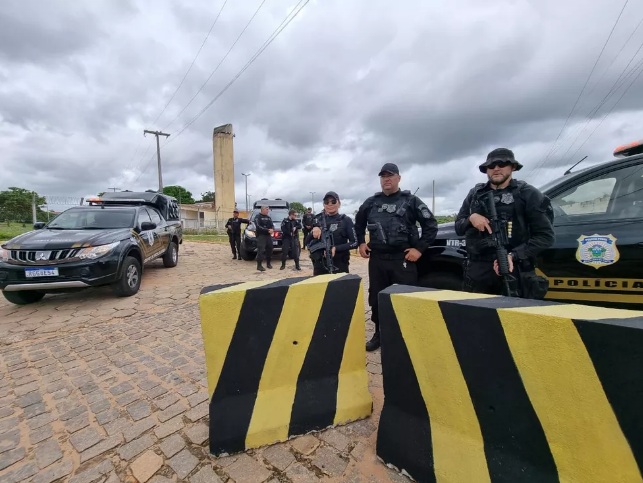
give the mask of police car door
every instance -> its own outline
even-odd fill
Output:
[[[637,164],[614,168],[609,167],[580,179],[571,185],[561,186],[559,193],[550,193],[555,214],[554,224],[556,239],[555,245],[541,256],[537,265],[549,279],[548,299],[586,303],[635,309],[643,308],[643,189],[643,161],[639,160]]]
[[[154,231],[155,238],[154,249],[154,253],[164,253],[167,249],[171,234],[167,223],[155,209],[151,207],[146,208],[150,215],[152,222],[157,225]]]
[[[161,243],[158,239],[158,237],[155,233],[156,228],[151,228],[152,221],[148,212],[145,208],[140,208],[138,216],[138,230],[140,245],[143,251],[143,257],[144,263],[153,259]]]

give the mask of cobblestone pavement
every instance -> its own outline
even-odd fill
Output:
[[[232,260],[226,245],[185,242],[181,248],[179,266],[166,270],[158,260],[147,267],[140,292],[131,298],[114,298],[109,288],[88,289],[84,292],[47,296],[39,303],[20,307],[0,299],[0,480],[4,483],[27,481],[38,483],[61,481],[77,483],[164,482],[188,481],[192,483],[245,482],[398,482],[409,481],[379,462],[375,454],[376,429],[383,398],[379,351],[366,355],[374,406],[374,415],[368,419],[233,456],[216,458],[208,453],[208,396],[198,306],[199,291],[206,285],[313,274],[306,252],[302,252],[302,272],[294,272],[290,259],[286,270],[273,269],[262,274],[255,270],[255,263]],[[367,261],[353,256],[350,271],[363,277],[367,289]]]

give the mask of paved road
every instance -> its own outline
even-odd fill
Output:
[[[249,482],[403,482],[408,480],[377,461],[375,454],[376,425],[383,399],[379,351],[366,357],[375,410],[369,419],[238,455],[214,459],[208,452],[208,399],[198,306],[199,291],[206,285],[312,274],[312,267],[304,251],[301,272],[293,272],[291,260],[287,269],[257,273],[254,262],[232,261],[226,245],[186,242],[181,248],[179,266],[166,270],[158,260],[146,269],[140,293],[131,298],[114,298],[109,288],[91,289],[78,293],[46,296],[40,303],[21,307],[12,305],[0,297],[0,482],[31,481],[35,483],[66,481],[75,483],[164,482],[188,481],[192,483]],[[363,277],[367,288],[366,261],[353,256],[351,271]]]

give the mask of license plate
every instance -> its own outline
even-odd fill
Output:
[[[273,246],[277,246],[278,245],[278,241],[277,240],[273,240]]]
[[[25,274],[26,278],[44,277],[59,276],[58,268],[51,268],[47,269],[37,268],[25,268]]]

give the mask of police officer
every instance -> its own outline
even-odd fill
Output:
[[[262,262],[265,258],[267,262],[267,268],[272,269],[271,260],[273,248],[272,236],[274,232],[274,224],[271,218],[268,214],[269,210],[269,206],[261,206],[259,214],[255,218],[254,222],[256,227],[257,249],[257,270],[262,271],[266,269],[262,266]]]
[[[249,224],[248,220],[243,218],[239,218],[239,211],[235,209],[233,212],[233,217],[228,219],[225,226],[228,235],[231,248],[233,256],[233,259],[237,259],[237,253],[238,255],[238,259],[241,260],[240,248],[241,238],[241,223]]]
[[[372,309],[371,319],[375,325],[375,332],[372,338],[366,345],[366,351],[376,350],[380,345],[378,295],[380,291],[393,284],[416,285],[418,280],[417,268],[415,263],[433,241],[437,233],[437,222],[431,212],[423,201],[408,191],[400,191],[399,186],[401,178],[398,167],[392,163],[385,163],[379,173],[382,191],[367,199],[358,210],[355,223],[360,255],[365,258],[369,258],[368,270],[369,274],[369,304]],[[365,243],[365,229],[369,230],[370,242]],[[417,223],[421,226],[421,237],[418,232]]]
[[[499,272],[496,248],[492,242],[489,210],[486,204],[491,190],[494,194],[493,197],[503,236],[507,242],[508,266],[519,286],[522,296],[529,298],[543,298],[546,291],[546,280],[535,275],[535,257],[554,243],[553,214],[550,200],[537,189],[523,181],[513,179],[513,172],[522,169],[522,164],[515,159],[514,154],[510,149],[498,148],[489,153],[485,162],[479,165],[479,170],[487,175],[488,181],[477,185],[470,190],[459,211],[455,224],[455,230],[458,235],[465,235],[467,254],[463,290],[471,292],[493,294],[503,294],[503,284]]]
[[[341,206],[340,199],[337,193],[330,190],[323,198],[323,211],[314,218],[312,231],[307,240],[313,264],[313,276],[331,272],[327,265],[325,255],[325,245],[322,239],[322,234],[328,233],[330,237],[331,252],[333,273],[344,272],[349,274],[350,250],[357,248],[357,238],[353,222],[349,217],[338,212]]]
[[[293,208],[289,212],[289,216],[282,221],[281,225],[282,239],[283,241],[281,259],[281,265],[280,270],[285,269],[286,264],[286,260],[291,249],[295,265],[295,270],[301,271],[299,263],[300,244],[299,241],[299,231],[302,227],[301,222],[296,218],[297,212]]]
[[[303,233],[304,245],[309,233],[312,231],[313,225],[314,216],[312,212],[312,208],[308,207],[306,212],[303,216],[302,221],[303,226],[302,233]]]

